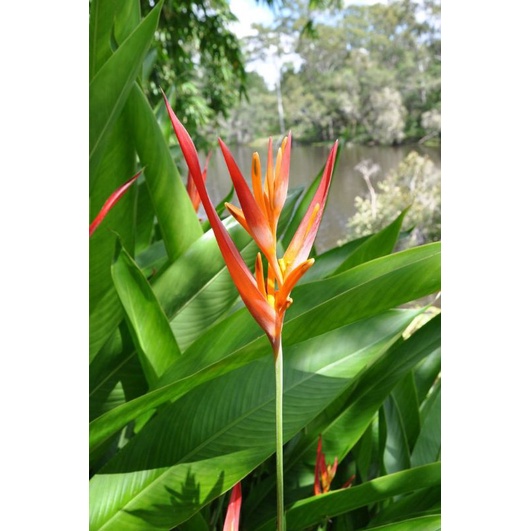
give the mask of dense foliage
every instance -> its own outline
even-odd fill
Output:
[[[198,140],[201,147],[205,148],[215,138],[213,134],[220,118],[225,116],[239,101],[245,92],[246,72],[238,38],[228,29],[228,23],[235,20],[227,0],[165,0],[153,42],[154,46],[146,58],[144,75],[147,79],[146,86],[151,104],[159,103],[161,96],[161,87],[171,87],[169,97],[183,121]],[[142,13],[147,14],[154,4],[151,0],[142,0]]]
[[[138,0],[92,0],[90,15],[90,184],[90,221],[95,219],[108,198],[138,171],[142,172],[90,236],[90,345],[90,530],[221,530],[231,488],[242,482],[241,530],[275,529],[274,416],[275,387],[269,341],[242,305],[211,231],[197,217],[169,146],[168,118],[157,111],[161,101],[149,102],[150,85],[141,72],[153,50],[160,51],[158,36],[162,2],[142,13]],[[286,516],[289,530],[335,527],[357,530],[379,527],[426,531],[440,529],[440,316],[411,304],[420,298],[435,294],[440,290],[440,244],[433,243],[393,253],[403,222],[402,214],[389,226],[315,257],[316,262],[292,293],[293,303],[286,314],[283,336],[285,356],[284,437]],[[312,196],[318,179],[306,190],[290,190],[278,228],[281,247],[290,241]],[[329,463],[338,458],[337,478],[328,494],[314,495],[314,468],[319,440]],[[224,223],[249,267],[254,268],[257,250],[248,233],[228,217]],[[340,488],[354,474],[352,487]]]

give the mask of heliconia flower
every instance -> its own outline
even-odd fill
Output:
[[[124,184],[114,191],[105,202],[99,213],[89,226],[89,237],[93,235],[94,232],[101,223],[108,213],[125,193],[130,186],[134,183],[141,173],[143,171],[141,170],[136,174]]]
[[[319,435],[315,468],[314,491],[314,495],[326,493],[330,491],[331,485],[337,471],[338,463],[338,458],[336,456],[332,465],[327,465],[325,455],[322,451],[322,437]],[[341,488],[345,488],[350,486],[355,476],[351,476],[347,482]]]
[[[278,220],[287,195],[291,144],[291,134],[284,139],[277,155],[276,163],[273,168],[272,143],[270,139],[265,179],[262,185],[260,160],[257,153],[253,155],[251,191],[227,146],[219,139],[220,146],[242,208],[226,204],[229,211],[252,237],[265,257],[268,265],[266,278],[260,252],[255,263],[255,277],[247,267],[216,212],[208,195],[200,167],[197,151],[189,134],[174,113],[165,97],[167,110],[190,173],[193,179],[229,271],[245,305],[269,338],[275,355],[278,351],[285,312],[291,303],[290,293],[300,278],[314,264],[314,259],[308,259],[322,216],[324,206],[330,185],[337,150],[338,142],[331,149],[320,184],[312,201],[283,258],[278,259],[276,255],[277,231]]]
[[[195,212],[198,212],[199,207],[201,200],[194,182],[189,170],[187,178],[187,183],[186,188],[191,201]],[[207,173],[209,161],[211,157],[212,152],[210,151],[207,156],[202,174],[203,182],[206,182]]]
[[[239,481],[233,488],[231,494],[228,507],[224,524],[223,531],[238,531],[239,526],[240,512],[242,500],[241,491],[241,484]]]

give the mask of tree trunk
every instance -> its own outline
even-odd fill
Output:
[[[281,85],[280,78],[276,86],[277,98],[277,104],[279,119],[280,131],[282,136],[284,136],[285,132],[284,114],[282,98],[281,89]]]

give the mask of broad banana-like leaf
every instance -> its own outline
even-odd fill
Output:
[[[438,290],[440,285],[440,247],[436,244],[397,253],[368,263],[328,279],[299,286],[293,292],[294,303],[287,314],[284,335],[285,345],[295,344],[337,328],[377,314],[388,309]],[[176,399],[201,383],[242,366],[265,355],[268,351],[267,339],[244,308],[211,328],[187,349],[186,355],[169,369],[159,382],[159,388],[102,416],[91,423],[91,447],[97,446],[119,429],[142,413],[167,401]]]
[[[414,375],[418,398],[419,402],[422,403],[428,394],[437,376],[441,370],[441,350],[439,349],[434,352],[420,364],[415,370]]]
[[[350,392],[350,399],[339,413],[331,414],[330,408],[325,409],[322,414],[308,424],[297,443],[286,457],[284,464],[286,483],[286,499],[300,499],[300,494],[306,489],[307,494],[312,491],[316,448],[318,436],[322,434],[323,450],[327,456],[337,457],[340,463],[363,435],[366,439],[367,461],[372,462],[375,452],[374,448],[378,436],[371,427],[374,418],[382,404],[398,382],[418,364],[440,346],[441,335],[440,324],[440,317],[436,316],[426,324],[405,342],[399,342],[360,374]],[[253,493],[245,503],[244,512],[252,515],[249,521],[252,528],[256,527],[269,516],[274,515],[274,481],[269,481],[269,485],[257,494]],[[271,504],[264,504],[264,498],[272,493]],[[356,460],[357,468],[363,467],[363,461],[359,464]]]
[[[266,357],[198,387],[179,400],[166,406],[142,431],[91,479],[91,529],[145,529],[147,521],[154,529],[170,528],[189,518],[204,505],[230,488],[275,451],[275,389],[272,357]],[[286,442],[347,388],[365,366],[381,356],[403,331],[414,316],[414,311],[392,311],[382,315],[338,329],[285,350],[284,397],[284,437]]]

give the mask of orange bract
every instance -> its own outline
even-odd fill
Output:
[[[187,183],[186,188],[194,209],[197,214],[199,207],[201,201],[194,181],[191,175],[188,171]],[[211,155],[211,152],[209,152],[206,159],[204,169],[202,173],[202,178],[204,183],[206,181],[208,166]]]
[[[315,468],[314,490],[314,494],[317,495],[329,492],[331,488],[331,484],[336,474],[338,465],[338,458],[336,456],[332,465],[327,465],[325,455],[322,451],[322,437],[319,435]],[[341,488],[346,488],[350,486],[355,476],[351,476],[347,482]]]
[[[273,151],[271,138],[269,142],[267,167],[264,182],[262,183],[260,158],[256,152],[252,157],[252,192],[247,184],[228,147],[219,139],[220,146],[242,208],[227,203],[226,207],[251,236],[267,260],[268,267],[265,273],[260,252],[257,257],[255,265],[255,278],[247,267],[216,212],[207,193],[196,149],[188,133],[176,116],[165,98],[168,113],[188,167],[230,273],[243,301],[252,315],[269,337],[276,357],[279,346],[285,311],[291,303],[290,293],[300,278],[313,265],[314,260],[308,258],[318,230],[330,184],[338,145],[337,140],[330,152],[321,181],[309,208],[286,251],[283,258],[277,258],[277,230],[279,218],[287,196],[291,147],[291,133],[284,139],[278,151],[275,166],[273,166]]]

